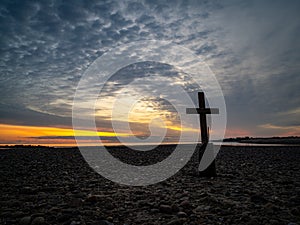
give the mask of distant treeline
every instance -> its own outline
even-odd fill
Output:
[[[300,144],[300,137],[296,136],[282,137],[249,137],[248,136],[244,137],[228,138],[227,138],[222,141],[225,142],[232,142],[247,143],[266,144]]]
[[[42,149],[53,148],[55,148],[50,146],[34,145],[27,144],[25,145],[21,144],[17,144],[15,145],[6,145],[0,146],[2,148],[17,148],[28,149],[37,148]]]

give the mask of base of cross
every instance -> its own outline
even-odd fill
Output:
[[[203,171],[198,171],[197,174],[199,177],[217,177],[216,168],[215,160]]]
[[[197,175],[201,177],[216,177],[217,175],[216,168],[216,164],[214,154],[213,144],[211,143],[201,144],[199,151],[199,165]]]

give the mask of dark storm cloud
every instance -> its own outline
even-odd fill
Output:
[[[10,1],[6,3],[2,2],[1,8],[2,24],[1,36],[2,41],[1,50],[1,94],[3,103],[22,105],[38,111],[53,113],[60,115],[70,115],[70,108],[77,83],[84,69],[96,58],[106,51],[106,47],[120,38],[116,35],[119,28],[121,27],[126,31],[126,25],[132,23],[128,20],[124,20],[119,13],[114,13],[113,3],[102,2],[99,3],[82,1],[66,2],[56,1],[39,3],[35,1]],[[57,99],[63,99],[68,104],[60,105],[56,104]]]
[[[1,117],[2,121],[19,121],[28,124],[41,125],[45,119],[36,119],[49,116],[54,124],[57,118],[57,124],[65,123],[60,118],[70,117],[73,98],[77,84],[84,72],[93,61],[111,48],[129,42],[146,39],[170,40],[192,50],[206,61],[218,78],[225,93],[229,115],[229,124],[255,127],[267,123],[285,125],[296,124],[298,114],[293,114],[287,119],[283,113],[299,109],[299,74],[300,46],[299,41],[300,23],[299,18],[300,4],[296,1],[152,1],[100,1],[96,0],[46,1],[0,1],[0,75]],[[141,74],[137,69],[136,73],[126,74],[115,84],[110,86],[112,93],[118,85],[124,85]],[[157,67],[157,73],[160,69],[171,78],[175,73],[173,69]],[[190,89],[196,89],[191,85]]]
[[[32,110],[29,109],[6,105],[0,104],[0,123],[8,123],[14,125],[18,125],[39,126],[71,126],[71,118],[69,117],[63,117],[54,115],[50,115],[46,113],[43,113]]]
[[[115,96],[117,91],[128,86],[136,80],[142,78],[147,79],[145,78],[154,79],[159,79],[164,77],[169,79],[171,85],[171,82],[178,81],[182,82],[183,88],[187,91],[191,91],[194,86],[195,89],[195,84],[188,79],[188,75],[176,70],[173,66],[166,64],[155,62],[144,61],[144,62],[132,64],[119,70],[112,76],[110,78],[106,83],[103,88],[101,92],[101,96],[105,97],[110,96]],[[142,86],[138,87],[140,92],[149,92],[153,91],[153,86]],[[160,84],[155,84],[158,86]]]

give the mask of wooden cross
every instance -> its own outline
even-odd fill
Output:
[[[215,108],[206,108],[205,105],[205,101],[204,92],[198,92],[198,94],[199,108],[187,108],[186,111],[187,114],[198,114],[201,116],[200,117],[201,139],[202,143],[200,150],[203,150],[201,151],[199,152],[199,162],[200,162],[207,145],[208,145],[209,141],[209,133],[207,125],[207,120],[206,115],[209,114],[219,114],[219,109]],[[214,159],[213,161],[205,170],[200,172],[200,176],[206,176],[210,177],[212,176],[216,176],[216,172],[215,161]],[[202,154],[200,154],[200,152],[202,152]]]

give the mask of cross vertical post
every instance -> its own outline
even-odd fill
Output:
[[[198,96],[199,108],[187,108],[186,111],[187,114],[199,114],[200,118],[201,139],[202,144],[200,149],[199,152],[199,164],[201,160],[205,150],[209,142],[209,134],[207,124],[207,120],[206,115],[209,114],[217,114],[219,113],[219,109],[215,108],[206,108],[205,105],[205,101],[204,92],[198,92]],[[216,176],[216,171],[215,160],[213,160],[213,161],[205,170],[201,171],[199,171],[199,175],[202,176],[211,177]],[[209,153],[214,155],[214,152]],[[213,151],[213,148],[209,150]]]
[[[206,115],[208,113],[202,112],[204,113],[198,112],[200,116],[200,122],[201,136],[202,144],[207,144],[209,141],[208,131]],[[205,103],[204,92],[198,92],[198,99],[199,109],[205,109]]]

